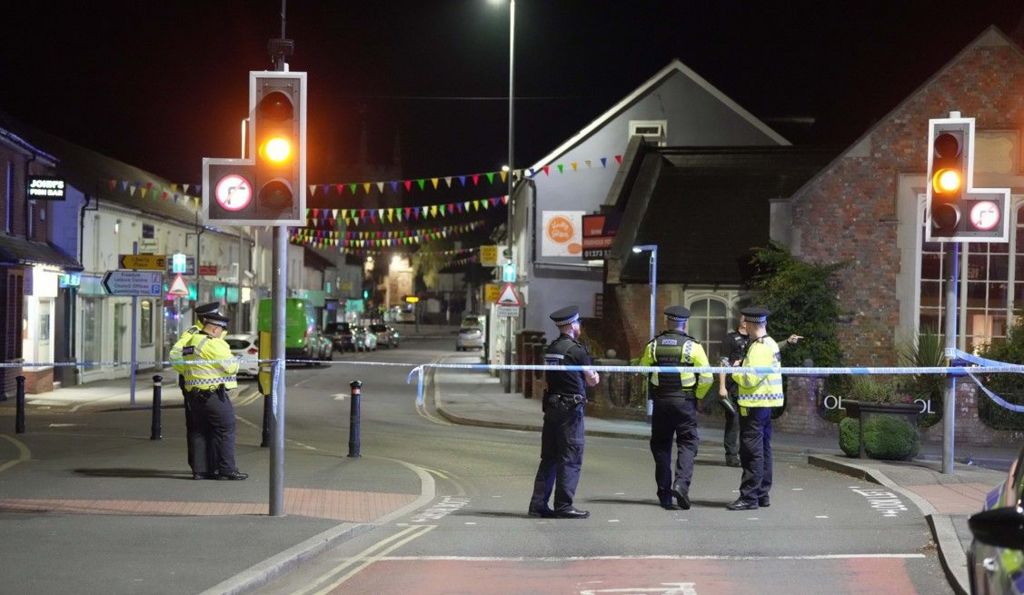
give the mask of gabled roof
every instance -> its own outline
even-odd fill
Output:
[[[552,163],[643,97],[649,94],[668,78],[678,73],[688,78],[767,136],[781,145],[790,146],[790,142],[769,127],[678,59],[673,59],[670,63],[653,76],[574,135],[530,167],[537,169]]]
[[[770,200],[778,198],[787,198],[831,158],[835,151],[815,148],[771,147],[656,148],[645,144],[636,157],[643,161],[631,186],[622,225],[614,241],[611,257],[623,263],[618,282],[648,282],[647,258],[632,256],[631,246],[654,243],[659,246],[658,283],[739,285],[747,281],[749,260],[753,249],[769,244]]]
[[[877,130],[890,124],[891,119],[930,87],[932,83],[945,74],[967,54],[975,48],[981,46],[1007,46],[1012,48],[1024,58],[1024,53],[1019,45],[1002,32],[998,27],[992,25],[987,28],[972,41],[962,49],[950,60],[901,101],[845,149],[793,194],[793,199],[798,199],[837,163],[852,153],[862,152],[868,148],[865,144]],[[935,114],[931,117],[943,117],[945,114]]]
[[[144,185],[149,184],[155,187],[171,187],[170,182],[151,173],[39,130],[0,111],[0,128],[5,130],[53,157],[56,171],[80,191],[103,200],[116,203],[154,215],[194,225],[196,220],[196,211],[172,200],[164,200],[159,197],[140,198],[138,193],[133,196],[119,188],[111,191],[104,181],[111,180],[123,180]]]

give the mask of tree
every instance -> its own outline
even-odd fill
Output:
[[[804,339],[782,351],[782,366],[802,366],[806,358],[812,359],[816,366],[827,367],[839,365],[843,358],[837,335],[837,322],[840,311],[832,276],[846,265],[841,263],[816,264],[800,261],[782,246],[772,242],[768,247],[757,248],[751,261],[754,269],[751,286],[759,291],[759,300],[772,312],[768,326],[773,329],[773,336],[781,340],[793,333],[802,335]],[[828,385],[834,385],[840,377],[829,376]]]

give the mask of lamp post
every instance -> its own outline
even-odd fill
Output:
[[[515,0],[508,0],[509,8],[509,62],[508,125],[508,158],[507,165],[508,169],[507,186],[508,201],[507,206],[506,239],[506,249],[508,257],[511,261],[513,257],[513,211],[514,169],[514,65]],[[512,365],[512,317],[507,317],[506,324],[504,358],[505,365]],[[502,374],[504,393],[512,393],[512,371],[505,369]],[[503,0],[490,0],[497,3]]]
[[[650,290],[649,333],[649,340],[653,340],[655,335],[656,327],[656,301],[657,279],[657,255],[658,249],[657,245],[640,245],[632,248],[632,251],[637,254],[646,251],[650,251],[649,266]],[[647,421],[650,422],[653,412],[653,402],[648,395],[647,404]]]

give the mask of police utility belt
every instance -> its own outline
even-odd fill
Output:
[[[578,405],[587,403],[586,395],[572,394],[545,393],[545,401],[547,405],[557,407],[568,410],[574,408]]]

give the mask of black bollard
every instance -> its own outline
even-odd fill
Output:
[[[161,408],[162,394],[162,375],[153,375],[153,382],[152,413],[151,432],[150,440],[162,440]]]
[[[262,429],[261,447],[269,447],[271,438],[271,424],[272,402],[272,395],[268,394],[264,396],[264,405]]]
[[[349,446],[349,450],[348,457],[355,458],[360,458],[360,427],[361,407],[360,403],[361,399],[361,381],[355,380],[350,383],[351,393],[350,427]]]
[[[16,413],[15,430],[17,434],[25,433],[25,377],[20,375],[16,377]]]

